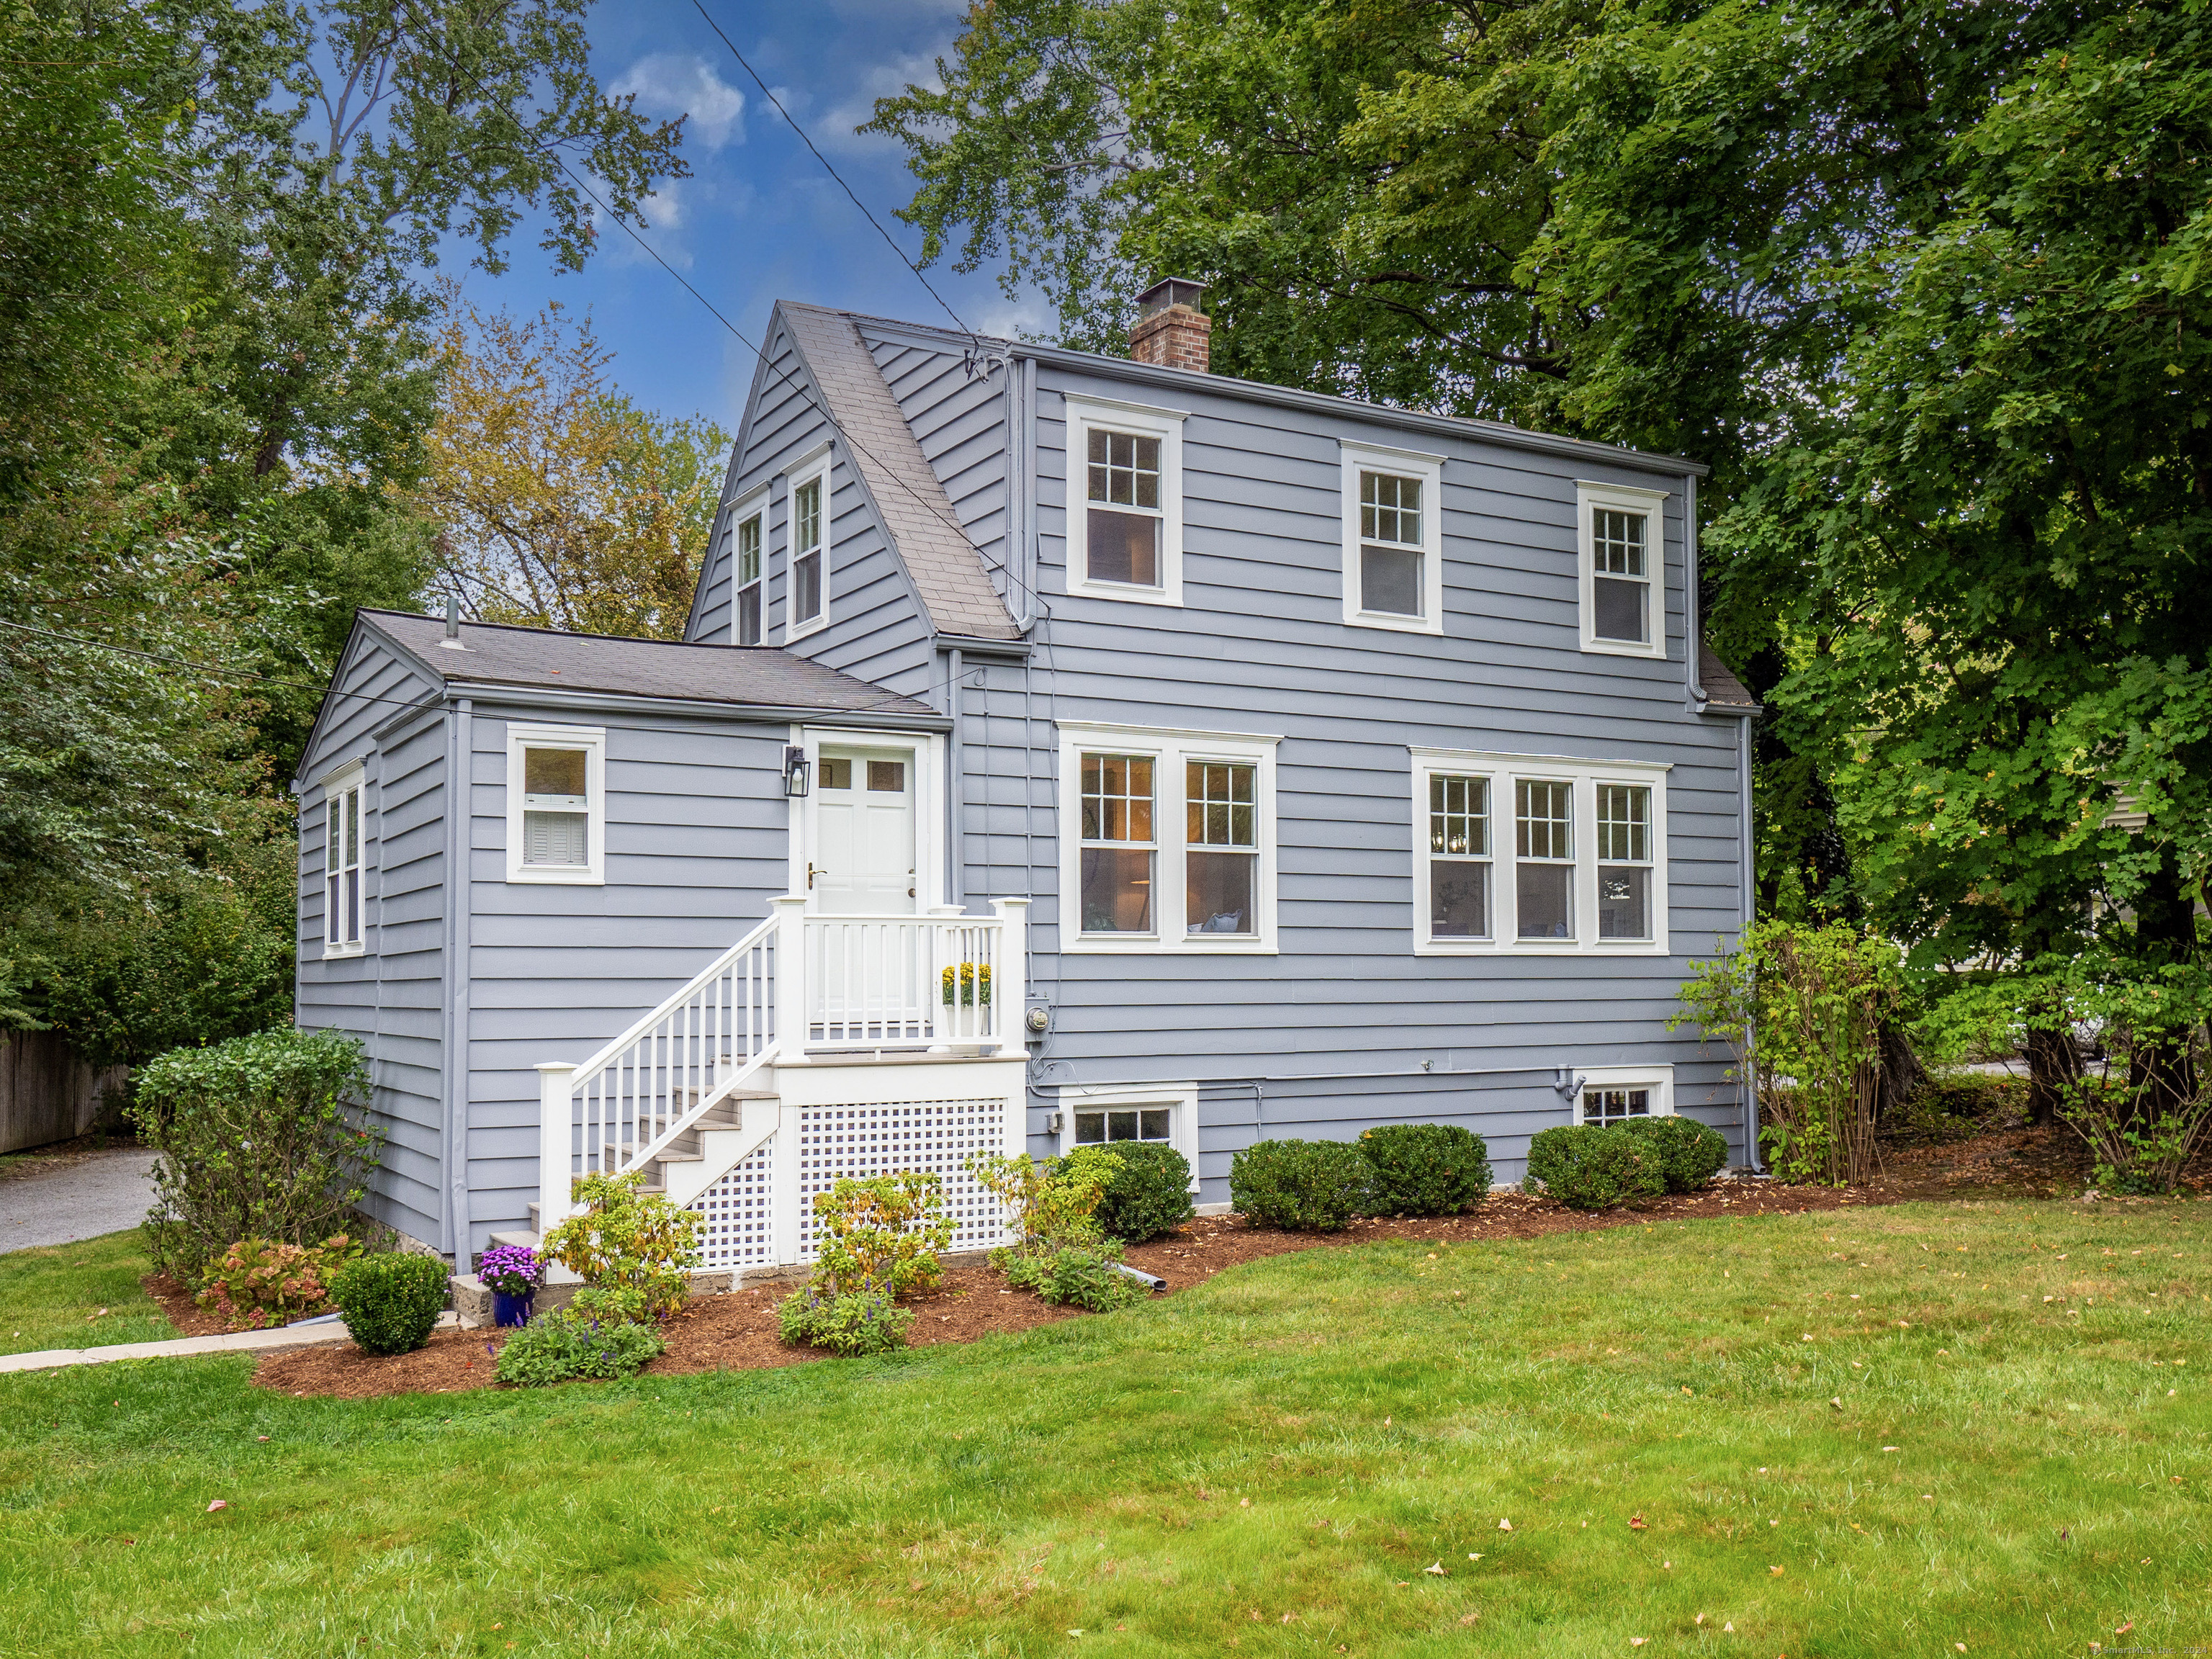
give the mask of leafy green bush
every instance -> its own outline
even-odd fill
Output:
[[[868,1285],[846,1291],[824,1291],[811,1286],[787,1297],[779,1308],[780,1339],[787,1345],[820,1346],[846,1358],[893,1351],[904,1346],[915,1316],[912,1310],[897,1307],[890,1294],[880,1286]]]
[[[1722,1133],[1692,1119],[1674,1115],[1627,1119],[1616,1127],[1623,1132],[1643,1138],[1659,1163],[1662,1176],[1668,1192],[1685,1193],[1702,1188],[1728,1164],[1728,1145]]]
[[[1480,1203],[1492,1184],[1492,1172],[1483,1138],[1461,1127],[1430,1123],[1381,1125],[1363,1132],[1358,1144],[1370,1166],[1371,1202],[1375,1213],[1392,1215],[1444,1215],[1462,1213]]]
[[[1609,1208],[1662,1194],[1667,1189],[1663,1164],[1651,1143],[1644,1138],[1594,1125],[1562,1126],[1542,1131],[1532,1139],[1528,1157],[1527,1178],[1540,1184],[1546,1194],[1574,1209],[1589,1211]]]
[[[1031,1291],[1049,1305],[1079,1305],[1094,1312],[1109,1312],[1144,1299],[1150,1294],[1147,1285],[1118,1269],[1119,1241],[1103,1237],[1095,1243],[1065,1242],[1051,1250],[1024,1255],[1006,1254],[1003,1267],[1010,1285]]]
[[[1093,1217],[1102,1233],[1133,1244],[1164,1235],[1192,1218],[1194,1208],[1190,1194],[1191,1171],[1188,1162],[1180,1152],[1161,1142],[1116,1142],[1107,1150],[1121,1166],[1107,1179]]]
[[[948,1245],[957,1225],[943,1206],[943,1182],[936,1175],[915,1170],[864,1179],[842,1178],[814,1199],[817,1223],[815,1279],[839,1295],[879,1288],[894,1299],[936,1285],[943,1274],[938,1253]]]
[[[635,1285],[604,1284],[582,1287],[573,1296],[567,1306],[569,1310],[609,1323],[631,1322],[647,1323],[650,1316],[645,1292]]]
[[[1370,1165],[1358,1146],[1337,1141],[1285,1139],[1260,1141],[1237,1152],[1232,1163],[1230,1193],[1236,1209],[1256,1224],[1293,1230],[1334,1231],[1355,1215],[1370,1212]]]
[[[198,1305],[222,1317],[229,1329],[263,1329],[324,1311],[330,1301],[331,1276],[347,1261],[361,1254],[362,1245],[348,1235],[337,1234],[313,1248],[252,1237],[234,1243],[208,1270],[206,1285],[195,1298]]]
[[[641,1192],[643,1171],[633,1170],[615,1176],[587,1175],[574,1181],[572,1195],[586,1208],[557,1225],[543,1240],[542,1255],[562,1262],[592,1286],[627,1286],[642,1294],[647,1311],[655,1318],[668,1317],[682,1307],[688,1294],[688,1272],[698,1261],[697,1235],[702,1218],[695,1212],[673,1206],[663,1194]]]
[[[390,1355],[416,1351],[425,1345],[447,1299],[448,1277],[445,1265],[437,1258],[409,1252],[389,1252],[362,1256],[346,1264],[336,1275],[331,1292],[356,1345],[370,1354]]]
[[[545,1386],[580,1379],[615,1379],[632,1375],[665,1349],[665,1343],[659,1329],[648,1323],[608,1319],[568,1308],[538,1316],[514,1333],[499,1352],[495,1374],[498,1382],[518,1386]]]
[[[196,1286],[211,1263],[234,1242],[253,1237],[301,1246],[343,1230],[380,1157],[381,1133],[365,1120],[369,1079],[359,1041],[336,1031],[305,1031],[287,1026],[201,1048],[179,1048],[159,1056],[137,1074],[132,1117],[142,1136],[159,1154],[153,1173],[156,1199],[144,1229],[155,1266]]]

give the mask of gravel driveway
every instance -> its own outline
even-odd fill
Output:
[[[131,1227],[142,1221],[154,1197],[150,1173],[157,1154],[142,1146],[125,1146],[83,1154],[47,1168],[36,1168],[0,1178],[0,1252],[76,1242]]]

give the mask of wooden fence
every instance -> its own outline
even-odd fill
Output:
[[[0,1036],[0,1153],[70,1139],[90,1131],[100,1114],[103,1091],[121,1087],[129,1069],[119,1066],[98,1071],[82,1059],[56,1033],[43,1031]]]

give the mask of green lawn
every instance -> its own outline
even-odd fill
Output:
[[[81,1243],[0,1253],[0,1354],[173,1339],[179,1334],[141,1286],[140,1279],[150,1271],[138,1230],[134,1228]]]
[[[2084,1655],[2091,1645],[2186,1648],[2212,1637],[2212,1404],[2207,1395],[2212,1206],[1986,1203],[1631,1228],[1521,1243],[1322,1249],[1256,1263],[1133,1312],[886,1360],[558,1389],[343,1403],[257,1393],[241,1360],[140,1363],[0,1381],[0,1652],[52,1654],[1133,1655]]]

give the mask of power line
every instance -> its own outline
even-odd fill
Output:
[[[711,15],[702,0],[691,0],[696,10],[788,125],[885,242],[962,331],[976,339],[975,331],[963,320],[899,245],[818,148]]]

